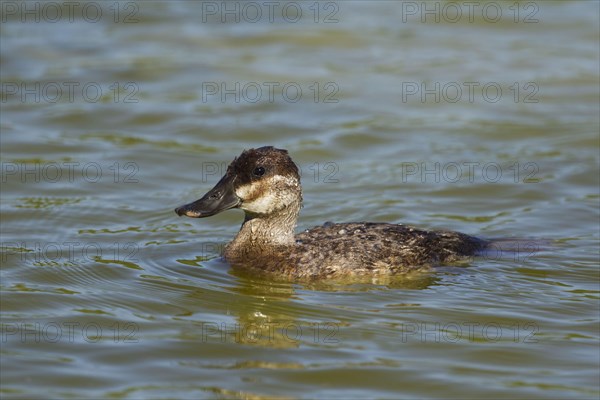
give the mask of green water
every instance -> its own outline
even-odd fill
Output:
[[[1,135],[1,396],[5,398],[595,398],[599,396],[599,129],[599,3],[590,1],[483,2],[471,10],[462,3],[423,2],[274,2],[272,12],[261,3],[172,1],[173,2],[86,2],[70,11],[64,3],[2,2],[0,11]],[[265,145],[287,148],[303,172],[304,204],[298,230],[329,221],[385,221],[456,230],[487,238],[511,238],[520,251],[503,250],[425,274],[351,283],[314,283],[274,282],[231,271],[217,256],[239,228],[243,214],[234,210],[202,221],[176,217],[173,208],[199,197],[214,185],[229,162],[244,149]]]

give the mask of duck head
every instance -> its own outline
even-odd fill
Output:
[[[240,208],[246,212],[246,219],[273,214],[285,209],[294,204],[300,205],[302,200],[300,177],[297,166],[291,159],[286,150],[266,146],[260,148],[243,151],[240,156],[235,158],[228,167],[225,174],[216,185],[201,198],[191,203],[180,206],[174,210],[180,216],[186,216],[196,218],[208,217],[233,208]]]

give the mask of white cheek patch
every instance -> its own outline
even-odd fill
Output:
[[[278,208],[278,204],[276,197],[271,194],[267,194],[259,197],[251,202],[242,202],[241,208],[246,211],[259,214],[268,214],[272,212]]]
[[[287,190],[287,187],[297,187],[299,184],[298,180],[292,177],[287,177],[279,175],[275,175],[263,180],[236,188],[236,195],[243,200],[240,208],[246,211],[259,214],[268,214],[289,204],[297,195]],[[253,199],[247,201],[246,199]]]
[[[299,181],[294,177],[290,176],[274,175],[273,177],[268,180],[269,185],[274,185],[278,182],[283,182],[285,186],[296,187],[299,185]]]
[[[244,199],[250,197],[250,193],[252,192],[252,185],[250,184],[248,185],[241,186],[237,188],[236,187],[235,193],[240,199]]]

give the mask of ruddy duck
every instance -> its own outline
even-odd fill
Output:
[[[487,242],[462,233],[447,231],[428,231],[400,224],[357,222],[353,223],[327,223],[295,235],[294,231],[302,202],[302,193],[298,168],[285,150],[269,146],[243,151],[228,167],[226,173],[216,185],[200,199],[175,209],[176,214],[196,218],[208,217],[232,208],[241,208],[245,213],[245,219],[238,234],[225,248],[223,253],[224,259],[234,267],[258,270],[293,279],[314,279],[372,274],[394,274],[427,268],[436,265],[450,263],[472,255],[485,248]]]

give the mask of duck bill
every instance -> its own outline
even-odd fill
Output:
[[[240,198],[235,194],[234,184],[235,176],[229,175],[225,175],[215,186],[200,199],[191,203],[176,208],[175,211],[179,216],[186,216],[194,218],[202,218],[211,216],[232,208],[238,207],[241,202]]]

